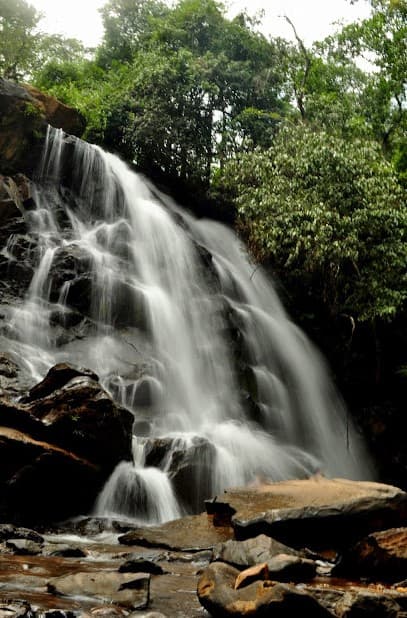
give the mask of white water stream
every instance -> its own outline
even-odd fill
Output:
[[[11,317],[7,345],[19,362],[24,364],[37,382],[55,362],[68,361],[94,370],[115,398],[135,413],[135,464],[123,463],[114,471],[95,507],[98,514],[118,514],[153,523],[175,518],[183,512],[170,481],[173,449],[191,453],[195,477],[180,493],[197,493],[199,499],[220,493],[227,486],[247,484],[259,477],[274,480],[311,475],[318,470],[327,475],[366,479],[371,475],[364,450],[328,377],[318,352],[285,313],[269,279],[249,261],[243,245],[229,229],[213,221],[197,220],[150,190],[149,186],[117,157],[52,129],[48,135],[35,194],[36,210],[25,213],[29,225],[40,245],[40,259],[23,305],[15,309]],[[65,341],[54,327],[55,315],[71,315],[72,292],[85,302],[89,294],[88,327],[85,335]],[[58,258],[64,267],[73,253],[86,266],[88,275],[82,288],[79,274],[63,282],[55,299],[55,263]],[[250,414],[243,402],[236,354],[242,354],[258,405]],[[170,446],[159,468],[144,465],[153,438],[163,438]],[[61,187],[61,176],[68,154],[72,159],[72,199]],[[233,339],[226,315],[231,319],[236,333]],[[197,442],[205,446],[194,451]]]

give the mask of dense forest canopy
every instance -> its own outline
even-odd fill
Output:
[[[219,0],[179,0],[170,6],[159,0],[108,0],[101,10],[105,37],[96,49],[88,50],[78,41],[40,32],[41,16],[26,0],[0,0],[0,73],[10,79],[28,81],[80,110],[87,119],[85,138],[115,151],[149,176],[168,185],[181,187],[185,195],[214,200],[222,214],[234,219],[242,236],[248,240],[255,257],[271,267],[282,279],[291,305],[300,304],[299,319],[328,320],[334,325],[345,315],[353,329],[364,323],[378,339],[378,324],[404,323],[407,288],[407,209],[405,199],[407,176],[407,87],[407,0],[370,0],[370,17],[342,28],[334,35],[307,47],[290,21],[294,42],[261,35],[258,22],[243,12],[231,20]]]

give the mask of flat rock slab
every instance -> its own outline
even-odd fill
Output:
[[[244,489],[231,489],[224,493],[219,508],[222,513],[229,508],[236,538],[242,540],[262,534],[267,534],[293,547],[339,548],[371,532],[388,528],[404,526],[407,522],[407,493],[393,486],[370,482],[360,482],[341,479],[326,479],[320,476],[305,480],[294,480],[275,483],[267,483]],[[216,518],[217,501],[210,501],[207,505]]]
[[[150,576],[147,574],[137,574],[119,573],[115,571],[102,571],[93,573],[81,572],[53,579],[47,585],[48,591],[54,594],[65,595],[75,597],[95,598],[95,599],[117,604],[132,609],[143,609],[147,607],[149,602],[149,590]]]
[[[210,516],[203,514],[194,516],[190,516],[180,519],[174,520],[158,526],[135,529],[119,537],[119,542],[126,545],[138,545],[150,547],[160,547],[177,551],[199,551],[213,548],[216,545],[233,537],[233,529],[230,527],[215,527]]]

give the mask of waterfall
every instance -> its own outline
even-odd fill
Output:
[[[198,220],[151,187],[115,155],[49,128],[34,193],[35,209],[24,214],[31,233],[37,240],[38,263],[23,304],[15,309],[10,319],[7,346],[37,381],[55,362],[68,361],[94,370],[113,397],[134,412],[134,464],[123,463],[114,471],[96,505],[98,514],[117,514],[153,523],[173,518],[188,510],[202,510],[202,499],[221,492],[225,487],[247,484],[259,477],[275,480],[304,477],[319,471],[327,475],[361,479],[370,477],[369,464],[359,437],[350,425],[343,404],[330,381],[321,356],[285,312],[267,275],[250,261],[243,245],[231,230],[214,221]]]

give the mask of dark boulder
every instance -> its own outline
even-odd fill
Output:
[[[375,581],[397,581],[406,576],[407,570],[407,528],[398,528],[370,534],[366,537],[344,552],[335,568],[333,573],[340,576],[368,578]]]
[[[0,77],[0,170],[5,174],[12,174],[22,172],[31,175],[36,168],[41,157],[43,143],[48,123],[69,133],[82,134],[85,124],[81,115],[73,109],[66,106],[55,99],[29,86],[21,86]]]
[[[195,436],[190,439],[178,438],[164,438],[147,440],[145,450],[145,466],[154,466],[167,470],[178,498],[188,510],[197,513],[203,510],[205,500],[212,495],[212,478],[213,462],[216,455],[214,446],[206,438]]]
[[[12,512],[19,521],[56,520],[75,514],[88,512],[101,488],[119,461],[131,459],[131,432],[133,417],[129,411],[116,405],[108,394],[97,381],[97,376],[90,371],[78,369],[70,365],[60,364],[51,369],[44,380],[32,389],[22,403],[15,403],[5,399],[0,400],[0,480],[1,490],[0,513],[4,520]]]
[[[87,376],[79,376],[71,380],[59,389],[40,399],[35,400],[28,404],[30,412],[34,417],[41,419],[47,428],[49,438],[54,444],[71,451],[97,465],[108,475],[120,460],[131,460],[131,432],[133,421],[133,415],[127,410],[116,405],[108,393],[94,380]]]
[[[9,523],[4,524],[0,524],[0,541],[12,539],[18,539],[31,541],[41,545],[44,541],[43,537],[39,534],[33,530],[26,528],[18,527]]]
[[[0,465],[1,469],[0,480],[0,518],[24,524],[30,524],[42,520],[51,520],[66,517],[90,508],[102,481],[100,473],[96,466],[52,444],[34,439],[30,435],[8,428],[0,427]]]
[[[51,368],[43,380],[32,388],[30,390],[27,396],[21,400],[24,403],[30,403],[36,400],[46,397],[51,394],[60,389],[74,378],[82,376],[90,378],[96,382],[98,382],[98,377],[93,371],[82,368],[78,368],[68,363],[59,363]]]
[[[215,547],[212,560],[226,562],[238,568],[250,568],[260,564],[266,564],[269,579],[280,581],[306,581],[313,578],[316,573],[316,562],[307,558],[303,554],[265,535],[242,541],[230,540]]]

